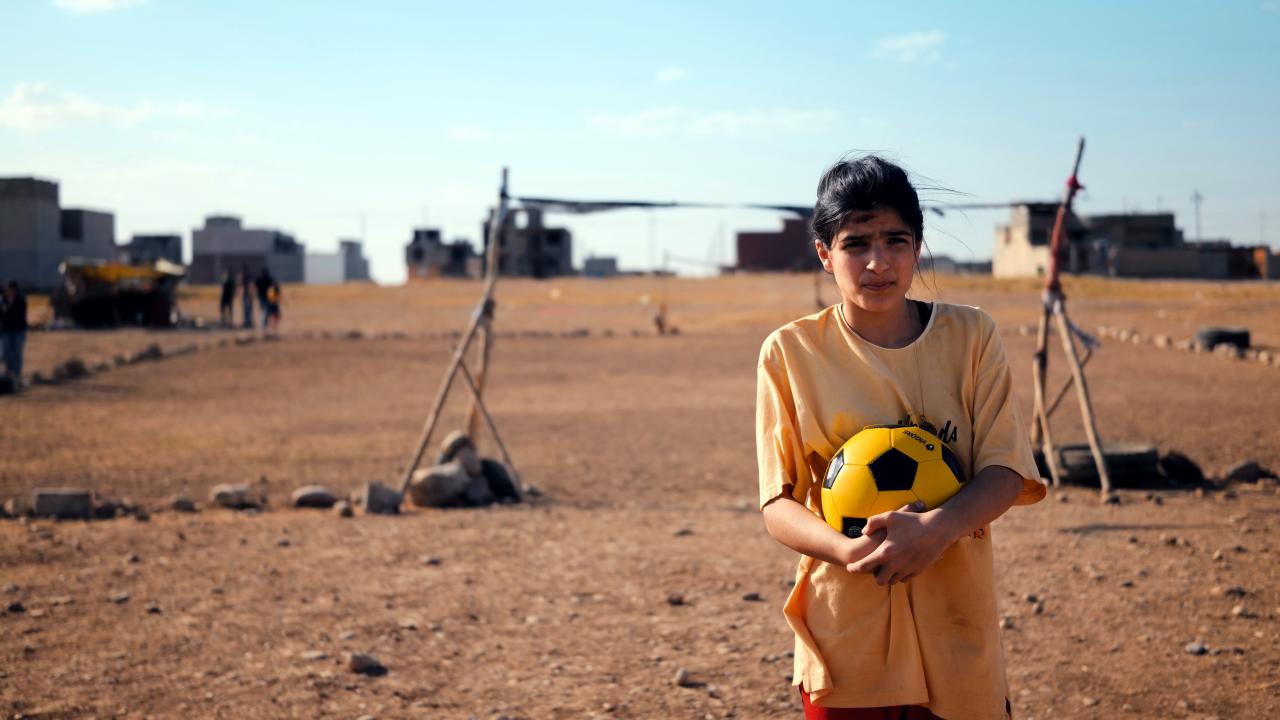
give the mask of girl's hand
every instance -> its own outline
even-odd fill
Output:
[[[907,581],[937,561],[950,542],[950,538],[942,531],[933,512],[923,513],[923,503],[915,502],[898,509],[871,517],[863,531],[865,535],[879,534],[884,539],[872,552],[861,559],[845,565],[849,573],[874,573],[877,584],[882,586]]]

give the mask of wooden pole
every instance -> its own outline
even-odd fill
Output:
[[[488,369],[494,338],[492,333],[493,311],[494,304],[490,303],[489,310],[480,327],[479,367],[474,378],[475,392],[468,415],[466,426],[469,434],[473,439],[478,435],[481,411],[480,405],[488,373]],[[506,217],[508,171],[505,167],[502,172],[502,182],[499,207],[496,209],[489,228],[489,243],[486,249],[486,264],[485,268],[486,282],[489,286],[495,284],[499,272],[500,248],[505,231]]]
[[[402,495],[407,489],[413,473],[417,468],[429,442],[455,376],[465,357],[466,351],[475,335],[486,300],[475,312],[472,320],[460,343],[455,349],[444,378],[439,388],[431,411],[425,423],[414,453],[402,477],[400,491]]]
[[[1101,492],[1104,498],[1111,493],[1111,484],[1096,426],[1084,373],[1076,352],[1065,310],[1059,301],[1054,307],[1057,324],[1063,347],[1074,379],[1084,427],[1099,474]]]
[[[1057,488],[1062,481],[1050,428],[1048,412],[1046,412],[1044,390],[1047,358],[1048,310],[1044,309],[1041,316],[1037,336],[1037,351],[1033,359],[1034,418],[1032,423],[1031,440],[1033,446],[1040,446],[1045,463],[1050,473],[1051,484]]]
[[[1049,274],[1046,281],[1046,292],[1053,296],[1045,298],[1048,304],[1061,295],[1059,275],[1059,262],[1065,241],[1067,220],[1075,193],[1082,187],[1079,183],[1077,177],[1086,140],[1081,136],[1078,144],[1072,172],[1066,184],[1056,217],[1051,239]],[[1046,306],[1046,313],[1050,310]]]
[[[487,376],[487,372],[493,340],[492,333],[492,315],[483,319],[478,329],[479,335],[478,343],[479,367],[473,381],[474,391],[466,425],[468,434],[473,440],[479,435],[481,416],[481,400]]]
[[[1047,416],[1051,416],[1074,384],[1074,376],[1070,376],[1065,379],[1054,398],[1048,405],[1046,412]],[[1084,369],[1093,355],[1092,348],[1086,346],[1084,355],[1080,362],[1081,369]]]
[[[519,476],[514,464],[493,420],[482,400],[477,386],[466,365],[462,364],[460,369],[465,381],[472,394],[475,403],[490,433],[499,449],[505,463],[517,481],[517,487],[523,489]]]
[[[1063,340],[1070,348],[1068,359],[1079,393],[1083,375],[1069,332],[1069,325],[1066,321],[1059,275],[1060,271],[1060,260],[1066,239],[1067,224],[1074,196],[1081,187],[1077,178],[1086,140],[1081,136],[1078,143],[1071,174],[1066,183],[1056,216],[1050,242],[1049,269],[1046,279],[1037,338],[1037,349],[1033,361],[1033,383],[1035,415],[1031,430],[1031,438],[1033,445],[1040,441],[1045,461],[1051,475],[1052,484],[1056,487],[1061,484],[1061,475],[1050,428],[1049,415],[1045,400],[1045,383],[1047,372],[1049,319],[1050,313],[1057,314],[1059,331],[1064,334]],[[1084,396],[1087,402],[1087,388]]]
[[[490,267],[486,269],[486,279],[481,299],[474,312],[469,325],[452,357],[444,378],[439,388],[431,411],[425,423],[416,448],[401,478],[400,493],[405,493],[428,445],[446,400],[454,378],[465,359],[466,353],[480,325],[493,316],[493,297],[496,287],[497,273],[490,262]],[[507,185],[507,169],[503,168],[499,204],[492,220],[500,228],[505,221],[508,200]],[[498,241],[491,231],[489,257],[497,256],[492,246]]]

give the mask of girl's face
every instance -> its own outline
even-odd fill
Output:
[[[889,208],[851,213],[837,232],[829,250],[817,239],[815,243],[824,269],[833,275],[844,300],[867,312],[897,311],[901,308],[911,284],[918,259],[919,247],[910,229],[895,210]]]

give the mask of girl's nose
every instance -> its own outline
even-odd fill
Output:
[[[877,271],[886,267],[887,263],[883,249],[881,246],[873,244],[869,253],[867,267],[873,271]]]

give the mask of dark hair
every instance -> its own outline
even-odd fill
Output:
[[[816,202],[810,226],[814,237],[829,249],[836,234],[850,213],[858,211],[894,209],[910,229],[917,247],[923,240],[923,216],[917,192],[902,168],[876,155],[866,155],[855,159],[842,159],[825,172],[818,186]]]

